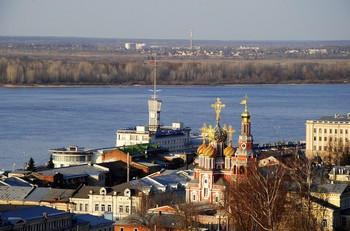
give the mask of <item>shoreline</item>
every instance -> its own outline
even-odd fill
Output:
[[[113,84],[76,84],[61,84],[57,85],[51,84],[33,84],[27,85],[7,84],[0,84],[0,88],[95,88],[102,87],[100,88],[119,87],[149,87],[154,85],[130,84],[119,84],[121,85]],[[333,85],[345,85],[350,83],[346,82],[342,81],[344,82],[322,83],[277,83],[255,84],[254,83],[248,84],[194,84],[157,84],[157,86],[164,87],[192,87],[196,86],[200,87],[204,87],[211,86],[209,87],[224,86],[272,86],[277,85],[275,86],[282,85],[322,85],[326,84]]]

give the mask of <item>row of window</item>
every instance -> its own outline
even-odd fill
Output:
[[[209,189],[205,187],[204,189],[203,187],[203,196],[205,199],[209,198]],[[195,201],[199,200],[197,193],[198,192],[192,192],[192,202],[197,202]],[[214,202],[217,203],[219,202],[220,198],[220,197],[219,193],[216,193],[214,198]]]
[[[173,140],[167,140],[159,142],[159,144],[167,144],[178,143],[182,143],[189,142],[189,138],[185,139]]]
[[[97,204],[96,202],[94,209],[94,211],[99,212],[112,212],[112,205],[110,204]],[[89,205],[87,204],[78,203],[80,204],[75,204],[75,211],[77,211],[88,212],[89,210]],[[119,213],[130,213],[130,208],[131,207],[127,206],[120,205],[118,209]],[[132,212],[134,213],[136,209],[134,208],[136,207],[132,206]]]
[[[329,129],[323,128],[325,129],[320,128],[318,129],[318,133],[322,133],[323,130],[323,133],[328,134],[326,133],[332,134],[334,130],[334,134],[337,134],[338,133],[338,129]],[[343,134],[343,130],[344,132],[347,136],[348,132],[348,129],[339,129],[339,134]],[[314,128],[314,133],[316,133],[317,132],[317,128]]]
[[[112,206],[109,204],[107,204],[107,207],[105,204],[101,204],[101,207],[99,204],[95,204],[95,211],[108,212],[112,212]]]
[[[338,140],[337,137],[334,137],[334,140],[333,137],[329,137],[329,141],[333,141],[338,142],[336,141],[342,142],[343,142],[342,136],[341,138],[340,136]],[[319,142],[320,140],[321,142],[323,137],[323,141],[328,141],[328,137],[324,137],[320,136],[318,138]],[[344,141],[347,142],[349,141],[348,137],[345,137]],[[314,137],[314,141],[317,141],[317,137],[315,135]]]
[[[91,155],[75,156],[66,156],[58,155],[54,155],[54,157],[53,157],[55,161],[66,162],[78,162],[87,161],[91,161]]]
[[[149,136],[135,135],[123,134],[125,135],[118,135],[118,140],[127,140],[138,141],[136,140],[141,141],[147,141],[149,140]]]
[[[75,211],[81,211],[88,212],[89,210],[89,205],[88,204],[84,204],[80,203],[81,204],[75,204]]]
[[[313,150],[322,151],[334,151],[332,152],[339,151],[344,151],[345,149],[346,148],[341,146],[339,147],[330,147],[330,148],[327,146],[318,146],[318,148],[317,148],[316,144],[314,147],[313,145]]]

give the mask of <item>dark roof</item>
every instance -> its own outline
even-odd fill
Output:
[[[7,186],[5,185],[10,186],[25,186],[29,187],[33,186],[32,184],[18,177],[10,177],[0,180],[0,186],[2,185]]]
[[[7,220],[8,218],[13,217],[17,217],[22,218],[26,220],[29,220],[41,218],[43,217],[43,214],[47,214],[50,218],[50,216],[63,215],[69,215],[70,213],[63,211],[44,206],[35,206],[37,207],[33,207],[21,209],[15,211],[3,212],[1,215],[2,218]]]
[[[40,171],[38,173],[49,176],[53,176],[59,173],[63,175],[64,179],[73,178],[82,176],[86,176],[96,174],[100,172],[106,172],[109,170],[106,170],[102,167],[85,164],[83,165],[70,166],[66,167],[58,168],[48,170]]]
[[[97,194],[95,193],[99,194],[100,190],[103,187],[97,186],[82,186],[76,193],[73,197],[74,198],[83,198],[87,199],[89,198],[88,195],[90,193],[91,189],[94,194]]]
[[[342,122],[350,122],[350,116],[348,115],[342,115],[336,114],[333,116],[322,116],[320,120],[323,121],[327,121]]]
[[[68,189],[58,189],[50,188],[42,198],[42,201],[54,201],[65,202],[69,202],[69,198],[72,197],[75,191],[76,190]]]
[[[38,206],[36,205],[21,205],[5,204],[0,204],[0,213],[4,212],[13,211],[17,211],[17,210],[25,208],[30,208]]]
[[[49,189],[50,191],[50,188],[40,187],[36,188],[34,188],[34,190],[23,200],[26,201],[40,202],[44,196],[48,191]]]
[[[122,176],[126,176],[127,175],[126,171],[127,167],[127,163],[126,163],[122,161],[114,161],[112,162],[107,162],[95,164],[95,166],[101,166],[109,169],[109,172],[113,174],[114,175]],[[142,172],[142,170],[134,167],[132,166],[130,166],[130,172]]]
[[[121,184],[111,187],[90,186],[84,186],[80,189],[76,193],[73,197],[74,198],[83,198],[87,199],[89,198],[88,195],[92,189],[93,194],[100,194],[100,190],[101,188],[105,188],[107,193],[107,195],[113,195],[113,194],[115,191],[117,195],[124,195],[124,190],[128,188],[131,189],[132,193],[133,192],[139,191],[128,182],[124,182],[126,183]]]
[[[118,196],[119,195],[124,195],[124,190],[128,188],[129,190],[130,188],[132,192],[138,192],[139,190],[137,189],[137,185],[134,185],[129,182],[125,182],[125,183],[120,184],[112,187],[113,192],[116,192]],[[136,181],[131,181],[134,182]]]
[[[77,219],[80,224],[79,220],[90,223],[90,228],[94,229],[97,228],[101,227],[110,226],[113,224],[113,221],[108,220],[104,218],[88,214],[75,214],[74,217],[77,218]]]

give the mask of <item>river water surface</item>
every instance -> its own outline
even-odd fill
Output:
[[[0,169],[20,168],[32,156],[37,165],[47,162],[50,154],[47,149],[76,145],[88,148],[111,147],[115,145],[115,136],[116,130],[129,126],[144,125],[148,123],[147,100],[152,97],[148,87],[82,87],[80,88],[0,88]],[[158,96],[163,102],[161,114],[161,122],[166,125],[179,121],[192,128],[192,132],[197,133],[204,122],[211,124],[215,124],[215,113],[211,105],[219,96],[226,107],[222,109],[221,124],[231,124],[238,132],[240,128],[240,115],[245,107],[239,103],[248,94],[248,102],[252,123],[252,132],[255,143],[265,143],[274,142],[278,140],[291,141],[305,140],[305,120],[310,119],[319,119],[322,115],[345,114],[350,112],[350,84],[338,84],[332,85],[294,85],[214,86],[161,86]],[[237,143],[238,133],[235,133],[233,143]]]

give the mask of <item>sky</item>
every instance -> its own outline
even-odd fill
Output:
[[[49,36],[72,37],[117,38],[170,39],[188,39],[192,28],[194,40],[350,40],[350,0],[0,0],[0,36]]]

